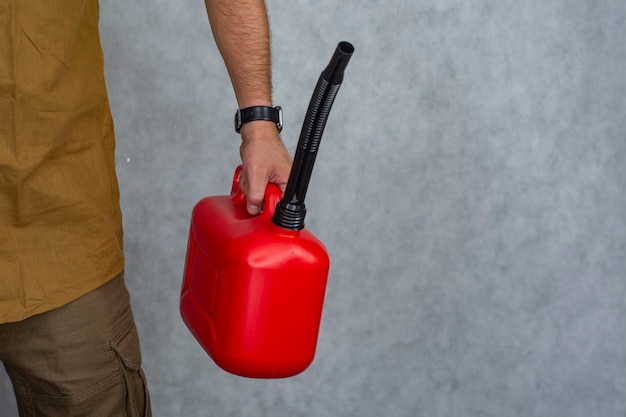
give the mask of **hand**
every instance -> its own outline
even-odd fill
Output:
[[[282,142],[275,124],[267,121],[255,121],[244,124],[241,129],[242,142],[240,152],[243,167],[239,181],[240,187],[247,199],[247,210],[252,216],[260,213],[263,205],[266,187],[268,183],[275,183],[284,194],[288,180],[292,163],[292,159]]]

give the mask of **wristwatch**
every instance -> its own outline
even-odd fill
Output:
[[[283,124],[282,108],[279,106],[274,107],[264,106],[254,106],[236,110],[234,121],[235,132],[240,133],[242,125],[248,122],[261,120],[266,121],[271,121],[275,123],[279,133],[282,130]]]

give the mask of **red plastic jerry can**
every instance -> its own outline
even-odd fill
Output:
[[[197,340],[219,367],[233,374],[256,378],[277,378],[293,376],[305,370],[314,359],[329,268],[329,257],[323,244],[303,226],[306,212],[304,200],[323,130],[332,104],[343,78],[343,72],[353,51],[352,44],[343,41],[338,46],[329,64],[320,77],[308,109],[284,197],[277,186],[269,183],[265,195],[264,210],[258,217],[247,214],[245,197],[239,187],[240,166],[235,172],[230,195],[207,197],[198,202],[192,212],[180,307],[183,320]]]
[[[181,303],[182,317],[194,336],[219,367],[231,373],[242,376],[260,378],[276,378],[292,376],[305,370],[314,358],[329,267],[329,257],[323,244],[307,230],[294,231],[279,227],[270,220],[281,197],[280,189],[271,183],[266,190],[265,211],[254,218],[247,213],[245,198],[238,185],[239,167],[233,182],[232,195],[207,197],[199,202],[193,209]]]

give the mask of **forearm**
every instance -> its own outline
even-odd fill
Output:
[[[207,10],[214,38],[226,65],[235,93],[239,108],[243,108],[256,105],[271,105],[271,77],[270,36],[268,19],[264,0],[205,0]]]
[[[262,105],[271,106],[271,79],[270,36],[268,18],[264,0],[205,0],[213,35],[227,68],[236,97],[239,108]],[[258,214],[263,204],[266,187],[268,182],[276,184],[284,191],[289,175],[291,159],[280,138],[275,123],[268,121],[253,121],[244,124],[241,128],[242,143],[240,149],[243,169],[240,175],[240,186],[246,196],[249,214]]]

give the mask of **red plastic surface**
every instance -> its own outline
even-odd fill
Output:
[[[314,359],[329,267],[329,258],[324,245],[306,229],[295,231],[283,229],[273,224],[271,220],[275,207],[282,196],[277,186],[270,184],[266,191],[264,213],[254,217],[247,214],[245,198],[238,186],[239,167],[236,172],[231,196],[208,197],[198,202],[192,213],[188,247],[181,296],[181,316],[196,339],[218,366],[233,374],[255,378],[279,378],[293,376],[305,370]]]

